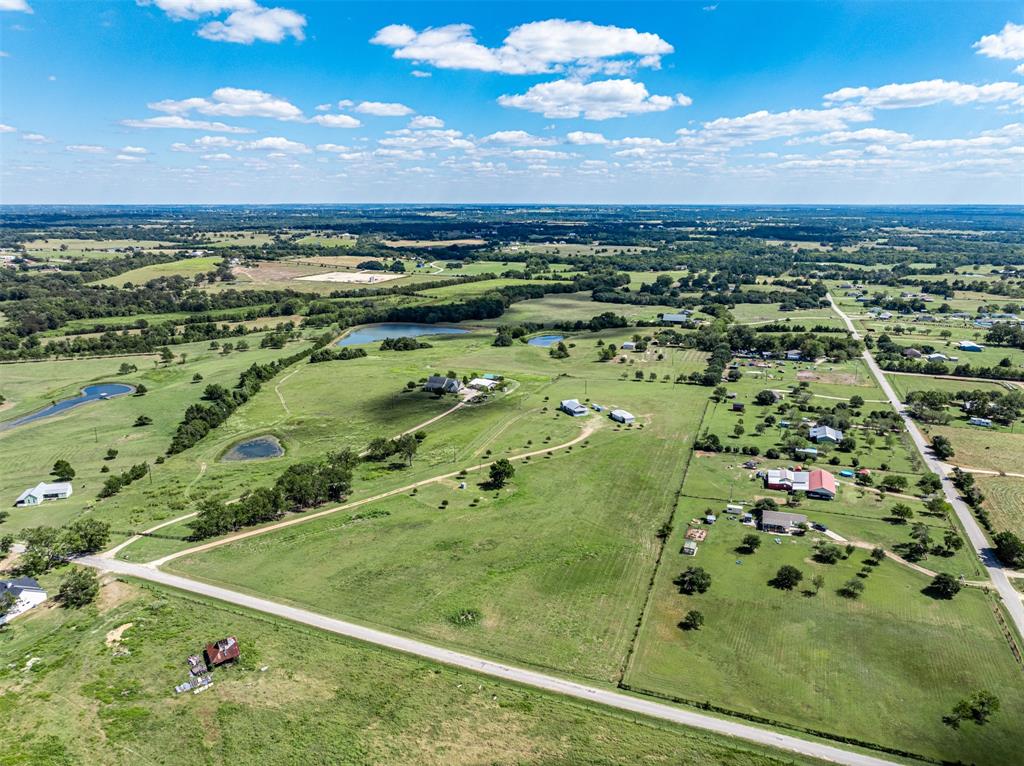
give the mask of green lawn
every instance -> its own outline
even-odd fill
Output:
[[[789,725],[831,732],[936,758],[1000,765],[1017,760],[1024,708],[1021,672],[993,616],[994,601],[979,590],[965,589],[952,601],[936,601],[921,592],[929,580],[889,560],[871,570],[860,599],[847,599],[835,591],[861,569],[867,551],[857,551],[847,560],[831,566],[810,561],[810,540],[784,537],[780,546],[768,535],[755,555],[739,555],[735,549],[747,528],[734,521],[721,521],[713,527],[694,558],[679,554],[689,513],[681,513],[659,571],[649,610],[626,678],[631,686],[782,721]],[[981,688],[995,692],[1003,703],[1000,713],[984,729],[970,725],[953,732],[940,720],[965,693]],[[809,589],[812,574],[822,573],[826,582],[819,595],[780,591],[767,585],[781,564],[796,565],[804,574],[803,588]],[[701,565],[714,580],[707,594],[681,595],[671,581],[688,565]],[[676,624],[694,607],[703,613],[707,621],[700,631],[682,631]]]
[[[213,271],[221,260],[219,256],[200,256],[147,266],[129,271],[108,279],[100,280],[97,284],[121,287],[128,283],[139,285],[160,277],[179,276],[190,278],[198,274]]]
[[[988,512],[995,531],[1012,531],[1024,540],[1024,479],[1013,477],[987,476],[976,476],[976,482],[986,498],[984,506]]]
[[[150,764],[197,763],[234,766],[302,763],[369,764],[585,763],[589,764],[686,763],[696,766],[769,766],[813,761],[770,753],[738,742],[599,708],[393,653],[250,612],[148,586],[115,583],[105,588],[99,605],[75,612],[43,607],[0,634],[0,708],[4,713],[4,737],[0,738],[0,762],[7,764]],[[243,654],[240,664],[214,671],[214,685],[201,695],[174,695],[173,686],[188,678],[185,658],[207,642],[229,634],[237,637]]]

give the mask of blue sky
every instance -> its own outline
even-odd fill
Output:
[[[1024,203],[1024,12],[1020,3],[742,2],[305,2],[301,0],[0,0],[0,203],[295,203],[308,202],[733,203]]]

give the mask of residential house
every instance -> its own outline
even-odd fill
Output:
[[[574,417],[584,416],[588,414],[588,410],[586,406],[582,405],[578,400],[574,399],[562,400],[559,407],[560,410]]]
[[[844,431],[823,425],[813,427],[809,431],[809,438],[816,443],[829,443],[838,444],[844,437]]]
[[[903,350],[903,355],[908,358],[914,359],[918,359],[923,356],[922,352],[915,348],[907,348]]]
[[[620,349],[624,351],[636,351],[636,343],[632,341],[626,341],[621,344]]]
[[[469,388],[475,389],[481,391],[490,391],[498,386],[498,381],[496,380],[484,378],[474,378],[467,384]]]
[[[785,352],[785,359],[789,361],[800,361],[802,358],[802,354],[800,350],[796,349],[792,349]]]
[[[71,496],[73,491],[71,482],[57,482],[53,483],[41,482],[34,487],[27,489],[20,494],[14,503],[15,507],[40,505],[43,501],[65,499]]]
[[[829,472],[822,469],[817,469],[809,471],[796,471],[788,469],[773,469],[768,471],[765,477],[765,488],[794,492],[804,491],[809,497],[820,499],[833,499],[836,495],[836,482],[834,476]]]
[[[0,624],[4,624],[11,619],[33,608],[47,599],[47,593],[34,578],[27,577],[21,577],[16,579],[6,580],[0,580],[0,599],[9,594],[14,600],[13,606],[4,615],[0,616]]]
[[[661,321],[674,324],[680,324],[689,322],[691,318],[689,310],[678,313],[666,313],[661,316]]]
[[[807,517],[801,514],[777,511],[764,511],[762,515],[761,524],[761,529],[766,532],[777,534],[788,534],[799,528],[798,525],[807,523]]]
[[[458,393],[462,390],[462,384],[458,379],[441,376],[430,376],[425,383],[423,387],[424,391],[437,394]]]
[[[622,409],[616,409],[610,412],[610,419],[625,424],[630,424],[635,421],[635,417],[630,413]]]

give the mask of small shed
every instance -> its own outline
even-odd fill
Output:
[[[624,351],[636,351],[636,342],[628,341],[621,344],[620,349]]]
[[[733,402],[731,408],[732,412],[745,412],[745,404],[741,402]]]
[[[992,426],[992,420],[987,418],[977,417],[971,417],[969,420],[969,424],[981,427],[985,427],[987,428]]]
[[[683,545],[681,552],[685,555],[696,556],[698,549],[698,545],[695,541],[691,540],[686,540]]]
[[[744,511],[742,505],[736,504],[727,504],[725,510],[726,513],[731,514],[740,514]]]

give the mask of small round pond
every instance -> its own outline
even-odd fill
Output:
[[[284,449],[276,437],[269,435],[265,435],[246,440],[235,445],[221,458],[225,461],[241,461],[279,457],[284,455]]]
[[[564,336],[560,335],[541,335],[528,340],[528,345],[543,347],[549,347],[554,345],[560,341],[564,340]]]
[[[86,403],[97,400],[104,400],[130,393],[135,390],[134,386],[118,383],[104,383],[85,386],[79,396],[62,400],[54,403],[49,406],[28,415],[0,424],[0,429],[12,428],[62,413]]]
[[[336,344],[340,346],[348,346],[364,344],[391,338],[417,337],[427,335],[444,335],[469,333],[466,329],[444,326],[424,324],[402,323],[383,323],[357,328],[349,333]]]

